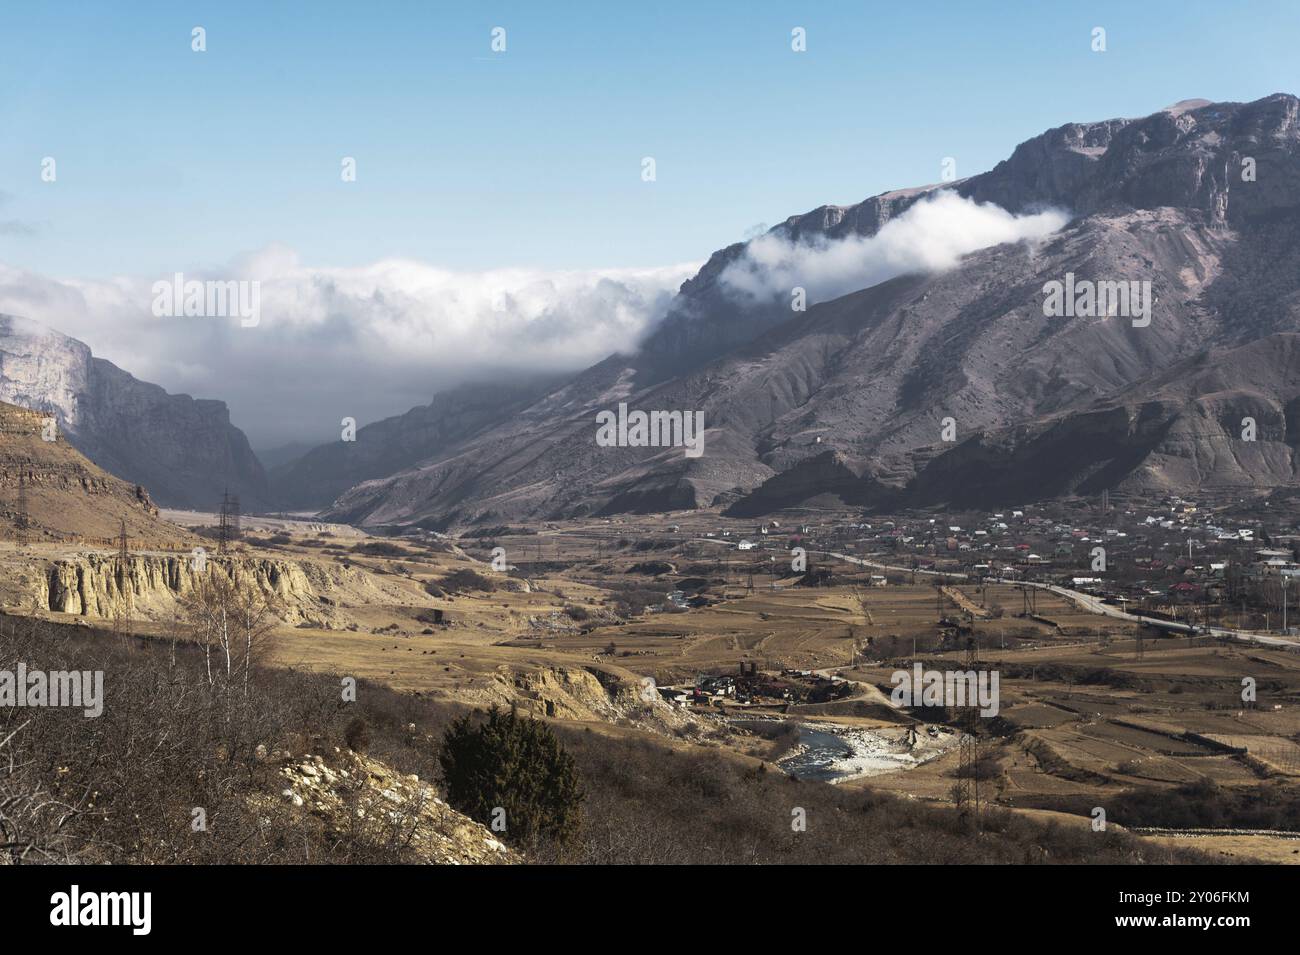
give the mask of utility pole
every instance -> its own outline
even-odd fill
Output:
[[[1283,600],[1282,603],[1282,634],[1287,635],[1287,585],[1290,579],[1285,574],[1281,577],[1282,593]]]

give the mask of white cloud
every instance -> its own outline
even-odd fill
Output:
[[[724,270],[720,280],[738,295],[759,299],[789,295],[794,286],[805,288],[810,302],[827,301],[903,274],[944,271],[957,265],[963,255],[997,244],[1040,239],[1062,228],[1069,218],[1066,212],[1054,209],[1018,217],[993,204],[980,204],[944,189],[932,198],[922,199],[871,236],[855,236],[817,243],[793,242],[778,233],[761,236],[749,243],[743,256]]]
[[[276,245],[237,259],[226,268],[206,273],[184,270],[185,279],[257,279],[261,284],[261,320],[255,328],[241,328],[238,318],[156,318],[151,310],[153,283],[172,275],[131,276],[101,281],[58,279],[0,266],[0,311],[32,318],[89,344],[93,352],[143,380],[155,382],[171,391],[226,400],[234,420],[260,447],[283,441],[329,439],[344,413],[366,422],[427,402],[437,390],[465,381],[526,373],[576,371],[618,351],[630,351],[661,318],[678,286],[699,268],[691,262],[662,268],[555,271],[519,268],[459,273],[412,260],[388,260],[356,268],[320,268],[302,264],[292,249]]]
[[[412,260],[385,260],[363,267],[327,268],[304,265],[292,249],[274,244],[208,273],[182,269],[186,279],[257,279],[260,283],[260,324],[244,329],[237,318],[156,318],[151,311],[153,283],[172,275],[125,276],[106,280],[57,279],[0,265],[0,312],[26,316],[88,343],[96,355],[171,391],[227,401],[234,421],[259,448],[282,442],[333,440],[344,414],[364,423],[428,402],[436,391],[466,381],[509,380],[525,373],[577,371],[615,352],[630,352],[663,315],[679,285],[698,270],[696,262],[658,268],[559,271],[519,268],[459,273]],[[954,266],[962,255],[989,245],[1043,237],[1063,226],[1067,216],[1057,210],[1021,217],[944,192],[917,204],[869,238],[856,237],[818,245],[796,244],[770,233],[750,241],[745,256],[723,272],[723,281],[739,295],[766,297],[802,284],[812,301],[823,301],[906,272],[942,270]]]

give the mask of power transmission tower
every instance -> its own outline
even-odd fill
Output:
[[[117,577],[118,589],[122,599],[122,605],[114,615],[114,630],[119,637],[124,637],[132,631],[131,623],[133,604],[133,587],[131,586],[130,557],[125,519],[121,518],[118,539],[117,568]]]
[[[217,549],[219,554],[224,554],[226,550],[226,546],[228,539],[228,531],[227,527],[229,496],[228,492],[223,492],[223,497],[219,508],[218,521],[218,544]]]
[[[25,475],[20,471],[18,485],[17,512],[15,524],[17,541],[20,546],[27,546],[30,542],[30,523],[29,508],[26,487]]]
[[[1022,594],[1022,602],[1023,616],[1027,616],[1036,615],[1036,601],[1037,589],[1026,584],[1021,584],[1018,588]]]
[[[962,731],[959,747],[958,781],[954,789],[954,802],[960,816],[971,818],[978,826],[979,814],[979,789],[978,784],[979,762],[979,750],[976,729],[978,718],[978,702],[966,699],[959,721]],[[973,638],[968,638],[965,656],[965,670],[974,672],[978,664],[977,646]]]
[[[227,546],[240,538],[240,505],[238,496],[231,495],[224,491],[219,514],[218,537],[218,553],[225,553]]]

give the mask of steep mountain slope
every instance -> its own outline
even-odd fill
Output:
[[[884,493],[898,493],[943,450],[943,421],[951,418],[958,443],[978,431],[996,431],[1088,408],[1100,397],[1140,384],[1208,349],[1232,347],[1300,327],[1300,100],[1279,94],[1248,104],[1185,103],[1142,119],[1066,125],[1026,142],[992,171],[952,185],[957,195],[1019,213],[1056,205],[1074,214],[1067,227],[1041,243],[993,246],[970,254],[953,270],[901,276],[790,315],[788,293],[759,303],[734,294],[722,275],[747,252],[741,244],[719,251],[682,290],[667,319],[635,357],[613,356],[513,416],[391,477],[362,483],[341,496],[329,513],[335,520],[444,524],[732,503],[747,510],[822,492],[821,479],[849,482],[865,474]],[[679,448],[597,446],[595,415],[623,401],[632,409],[702,411],[707,429],[704,455],[691,459]],[[934,191],[932,187],[886,194],[853,207],[825,207],[777,226],[774,236],[814,245],[873,233]],[[1148,326],[1116,314],[1048,317],[1044,308],[1044,286],[1070,274],[1087,281],[1149,281],[1156,302]],[[1216,481],[1215,475],[1182,471],[1176,480]],[[784,479],[758,496],[748,494],[779,474]]]
[[[1052,416],[1004,431],[976,435],[926,462],[898,500],[908,504],[948,503],[963,507],[1009,503],[1033,497],[1096,493],[1105,488],[1145,495],[1193,491],[1204,494],[1254,492],[1295,485],[1300,477],[1300,333],[1275,334],[1232,350],[1204,353],[1177,364],[1151,381],[1129,388],[1086,409]]]
[[[246,511],[269,505],[267,480],[242,431],[232,426],[224,402],[169,394],[159,386],[139,381],[106,360],[95,358],[85,344],[37,323],[13,316],[0,315],[0,400],[53,414],[72,445],[111,474],[144,487],[163,506],[212,510],[226,488],[239,495]]]

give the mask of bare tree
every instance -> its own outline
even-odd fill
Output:
[[[209,685],[213,685],[222,674],[228,687],[239,677],[247,696],[250,671],[261,661],[268,636],[279,623],[278,606],[255,587],[241,584],[215,566],[202,576],[185,602],[185,615],[197,642],[202,646]],[[218,673],[213,672],[213,653],[218,656]]]
[[[215,685],[217,674],[213,672],[212,659],[214,648],[224,656],[227,679],[231,670],[231,622],[230,617],[234,602],[234,585],[230,578],[213,566],[199,577],[194,588],[185,601],[185,615],[195,639],[203,648],[208,685]]]
[[[244,696],[249,696],[249,677],[253,667],[263,662],[269,651],[271,633],[279,625],[281,608],[276,601],[253,588],[243,588],[236,591],[235,610],[239,638],[242,644],[243,655],[242,678]]]

